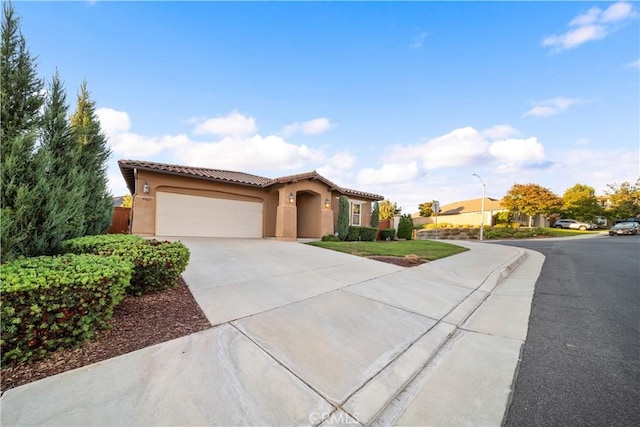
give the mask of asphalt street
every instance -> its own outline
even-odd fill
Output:
[[[637,425],[640,418],[640,236],[604,236],[589,239],[513,241],[499,243],[540,251],[546,259],[535,289],[527,337],[512,402],[504,422],[506,426],[573,425]]]

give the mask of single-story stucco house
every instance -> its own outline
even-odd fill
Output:
[[[465,225],[480,226],[482,218],[482,198],[473,199],[454,202],[440,207],[441,211],[438,216],[439,223],[447,223],[457,225]],[[508,210],[501,205],[501,200],[493,198],[486,197],[484,203],[484,225],[495,225],[495,221],[494,214]],[[435,222],[435,217],[421,217],[418,213],[413,215],[414,225],[430,224]],[[542,215],[538,215],[532,218],[532,226],[546,227],[550,226],[548,220]],[[526,226],[529,222],[529,216],[522,214],[516,212],[514,220],[519,222]]]
[[[315,171],[273,179],[241,172],[131,160],[119,160],[119,167],[133,198],[131,233],[145,236],[167,236],[235,237],[252,238],[274,237],[281,240],[294,240],[298,238],[318,238],[327,234],[334,234],[337,222],[339,197],[343,195],[348,198],[350,224],[356,226],[370,226],[372,203],[384,199],[379,195],[340,187]]]

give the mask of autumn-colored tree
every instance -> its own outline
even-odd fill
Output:
[[[596,216],[601,214],[602,210],[599,205],[595,193],[595,189],[587,185],[577,183],[572,187],[568,188],[564,193],[562,197],[562,204],[563,216],[569,218],[573,218],[581,221],[590,222],[594,221]]]
[[[608,212],[609,216],[613,218],[621,219],[640,216],[640,176],[634,184],[628,182],[624,182],[620,185],[614,184],[609,184],[606,194],[610,196],[612,207]]]
[[[419,205],[419,212],[420,216],[425,217],[429,217],[433,215],[434,213],[432,209],[433,202],[425,202],[420,204]]]
[[[562,199],[550,190],[535,184],[531,183],[529,184],[514,184],[508,192],[503,198],[501,202],[503,206],[513,212],[518,212],[529,216],[529,227],[532,227],[532,217],[541,214],[546,216],[559,211],[562,207]]]
[[[379,220],[388,220],[401,213],[402,208],[398,207],[396,203],[388,200],[384,200],[379,203]]]

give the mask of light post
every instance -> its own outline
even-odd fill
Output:
[[[481,210],[481,214],[480,235],[480,241],[483,241],[484,221],[485,212],[484,214],[485,202],[485,193],[486,187],[484,182],[480,176],[475,173],[472,175],[477,177],[480,181],[482,183],[483,193],[482,191]]]

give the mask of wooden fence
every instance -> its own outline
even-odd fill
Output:
[[[131,208],[121,207],[114,207],[112,222],[110,227],[108,231],[109,234],[120,234],[129,232],[129,223]]]

